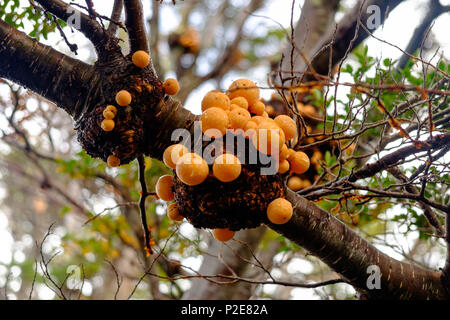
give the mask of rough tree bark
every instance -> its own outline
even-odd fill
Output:
[[[281,71],[286,75],[288,75],[292,66],[293,71],[299,71],[298,67],[304,62],[303,58],[300,53],[301,51],[309,60],[314,53],[313,49],[317,43],[321,40],[325,33],[334,23],[334,17],[339,6],[340,0],[306,0],[303,5],[301,11],[301,15],[294,29],[294,33],[293,42],[290,42],[284,51],[284,59],[281,65]]]
[[[288,223],[283,225],[273,225],[268,223],[269,227],[302,246],[318,257],[369,298],[398,299],[443,299],[449,297],[441,277],[442,273],[425,270],[396,260],[382,253],[353,231],[331,215],[295,193],[288,191],[287,198],[295,205],[294,215]],[[105,77],[102,69],[93,68],[37,43],[24,34],[13,29],[4,22],[0,22],[0,57],[4,63],[0,67],[0,76],[11,80],[31,89],[60,106],[73,116],[80,99],[85,103],[104,101],[101,90],[91,90],[92,79]],[[133,108],[142,108],[143,115],[142,126],[144,141],[135,152],[161,159],[165,148],[171,144],[170,137],[173,130],[179,128],[191,128],[196,117],[174,100],[160,95],[154,71],[150,69],[140,73],[132,68],[121,72],[129,71],[131,77],[138,74],[142,82],[155,84],[155,90],[148,90],[154,94],[152,100],[140,101]],[[368,265],[377,265],[381,270],[382,287],[378,290],[367,290],[366,283]],[[337,35],[346,47],[354,34],[355,24],[353,28],[347,25]],[[131,48],[141,48],[140,43],[141,36],[137,31],[135,40],[131,37]],[[117,53],[114,48],[106,46],[100,55],[106,58],[108,51],[117,59]],[[373,1],[385,7],[389,3],[397,5],[400,1],[380,1]],[[329,57],[324,50],[319,56],[318,62],[322,59],[328,61]],[[48,1],[38,0],[42,4],[48,3],[59,4],[59,0]],[[134,27],[139,31],[141,21],[135,21]],[[89,36],[98,31],[94,30],[85,30]],[[332,58],[335,62],[339,57],[333,54]],[[122,58],[129,63],[130,56]],[[136,15],[129,12],[128,17]],[[59,14],[54,9],[53,14]],[[131,4],[136,1],[127,1]]]
[[[294,216],[287,224],[281,225],[268,224],[271,228],[292,240],[316,256],[345,278],[361,293],[367,298],[376,299],[443,299],[448,298],[446,290],[441,280],[442,273],[427,271],[407,263],[400,262],[382,253],[372,245],[327,212],[321,209],[311,202],[289,191],[286,198],[294,204]],[[367,270],[370,265],[379,266],[381,273],[381,289],[368,290],[367,283]]]

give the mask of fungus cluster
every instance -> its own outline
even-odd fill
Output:
[[[296,122],[289,116],[282,114],[276,115],[273,107],[264,103],[260,96],[260,90],[255,83],[247,79],[240,79],[233,82],[226,92],[214,90],[207,93],[201,103],[201,133],[211,141],[218,142],[219,146],[212,154],[212,159],[191,150],[192,145],[173,144],[164,151],[163,160],[166,165],[173,170],[173,174],[160,177],[156,185],[156,193],[160,200],[170,202],[167,209],[167,216],[174,221],[181,221],[185,218],[195,226],[212,229],[213,236],[220,241],[229,241],[239,229],[255,227],[264,222],[282,224],[289,221],[293,212],[292,204],[285,199],[284,180],[289,174],[302,174],[307,171],[310,165],[310,159],[306,153],[292,149],[298,135]],[[121,130],[130,113],[138,110],[132,108],[139,102],[140,96],[135,95],[141,91],[131,87],[127,88],[114,87],[115,103],[100,108],[99,112],[103,117],[100,126],[107,136]],[[248,163],[242,159],[242,152],[229,147],[224,141],[230,136],[243,138],[245,154],[255,151],[259,160],[262,155],[275,161],[275,169],[271,175],[265,175],[259,172],[266,164],[256,163]],[[134,68],[146,68],[150,63],[150,56],[145,51],[136,51],[131,58]],[[179,90],[179,82],[174,79],[167,79],[161,86],[166,95],[175,95]],[[116,167],[128,161],[115,151],[108,151],[107,162],[109,166]],[[294,181],[288,180],[289,188]]]
[[[274,118],[270,118],[265,105],[260,98],[260,91],[254,82],[246,79],[240,79],[233,82],[226,93],[215,90],[208,92],[204,97],[201,104],[202,114],[200,118],[202,134],[215,141],[228,135],[241,135],[249,142],[247,148],[251,147],[261,154],[274,158],[276,162],[277,171],[273,175],[282,177],[289,172],[297,174],[301,174],[307,171],[310,164],[309,157],[303,152],[295,150],[289,147],[291,141],[297,137],[297,125],[293,119],[286,115],[280,115]],[[213,182],[220,186],[230,185],[243,174],[254,177],[255,173],[247,168],[247,164],[241,162],[238,155],[233,151],[227,151],[227,144],[222,144],[209,165],[201,155],[189,151],[188,147],[181,144],[173,144],[164,151],[163,158],[164,163],[174,171],[175,176],[164,176],[160,178],[156,186],[156,191],[159,198],[165,201],[177,200],[175,184],[179,181],[188,187],[194,187]],[[276,196],[272,196],[264,207],[267,219],[273,224],[283,224],[289,221],[293,212],[292,204],[283,197],[283,191]],[[231,239],[239,228],[234,226],[232,231],[230,228],[213,228],[212,232],[215,238],[220,241],[227,241]],[[167,213],[172,220],[180,222],[183,218],[182,213],[177,203],[170,203]],[[202,211],[204,204],[199,204],[198,210]],[[205,211],[198,214],[209,215]]]
[[[113,132],[116,127],[116,122],[120,119],[118,113],[120,109],[124,110],[132,104],[133,100],[133,96],[129,90],[131,89],[121,89],[115,93],[115,104],[106,105],[102,112],[103,118],[100,124],[100,128],[107,133]],[[147,52],[140,50],[133,53],[131,60],[134,66],[138,68],[143,69],[149,66],[151,58]],[[179,89],[179,85],[176,79],[167,79],[163,84],[164,92],[169,95],[173,95],[177,93]],[[107,164],[112,167],[116,167],[121,164],[121,160],[114,151],[107,158]],[[123,115],[127,113],[126,112],[122,112],[121,116],[125,123],[128,117]],[[134,132],[130,130],[124,133],[130,133]]]

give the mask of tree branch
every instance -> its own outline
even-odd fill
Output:
[[[404,0],[368,0],[370,1],[361,0],[353,9],[343,17],[337,28],[331,26],[326,34],[320,39],[311,51],[314,55],[310,62],[310,66],[304,59],[296,59],[293,68],[294,72],[307,72],[312,70],[321,75],[328,75],[330,64],[333,68],[346,54],[361,43],[368,36],[368,32],[359,32],[355,35],[359,21],[359,17],[362,22],[366,22],[369,18],[371,14],[366,11],[369,6],[377,6],[381,11],[381,23],[384,23],[386,10],[391,11]],[[310,80],[314,78],[311,74],[305,77]],[[282,70],[282,72],[289,74],[289,70]]]
[[[399,161],[415,153],[428,151],[429,150],[441,149],[450,143],[450,131],[440,135],[437,135],[423,143],[421,146],[412,144],[412,145],[402,148],[383,157],[376,162],[365,165],[364,167],[349,175],[348,181],[353,182],[365,178],[370,177],[383,170],[395,164]]]
[[[415,266],[398,261],[384,254],[348,227],[325,211],[321,209],[311,202],[299,196],[291,191],[287,191],[287,199],[294,204],[294,214],[289,222],[283,225],[267,224],[273,229],[296,243],[312,253],[349,281],[352,285],[370,298],[387,299],[446,299],[445,289],[440,279],[441,273],[427,271]],[[381,272],[381,289],[369,290],[367,286],[368,275],[367,268],[372,265],[377,265]]]
[[[157,74],[163,79],[165,72],[163,72],[159,51],[160,31],[159,25],[160,23],[160,6],[161,4],[157,1],[152,1],[152,16],[148,22],[150,26],[150,51],[152,55],[153,64]]]
[[[17,30],[5,22],[0,19],[0,61],[2,61],[0,68],[0,77],[6,78],[19,84],[56,103],[73,117],[88,98],[94,75],[94,68],[78,60],[69,57],[59,52],[48,46],[44,45],[29,37],[24,33]]]
[[[438,219],[436,214],[431,207],[422,201],[419,200],[419,203],[429,224],[436,230],[437,234],[441,236],[445,235],[444,229]],[[413,185],[408,182],[408,178],[401,171],[398,167],[393,167],[389,169],[388,168],[388,172],[392,174],[398,181],[405,184],[405,190],[412,194],[419,194],[419,190]]]
[[[282,62],[281,69],[284,73],[288,73],[291,69],[292,66],[294,70],[296,70],[295,66],[304,61],[300,52],[309,58],[315,53],[312,49],[324,35],[333,23],[335,14],[338,8],[340,0],[321,0],[317,1],[311,0],[306,0],[302,8],[300,17],[294,29],[294,37],[283,52],[285,58]]]
[[[119,25],[119,21],[122,13],[123,5],[123,0],[115,0],[110,19],[110,23],[107,30],[112,34],[115,34]]]
[[[143,14],[143,10],[142,5],[140,0],[124,0],[125,12],[125,23],[128,31],[130,46],[131,53],[140,50],[147,52],[149,52],[146,33],[144,23]]]
[[[424,39],[428,32],[427,31],[435,19],[442,14],[446,12],[444,7],[440,4],[439,0],[430,0],[428,10],[425,16],[421,21],[420,25],[416,27],[416,28],[405,51],[410,54],[414,54],[421,45],[425,39]],[[409,60],[410,60],[410,56],[406,54],[403,54],[398,63],[397,68],[402,70],[406,65]]]
[[[141,217],[141,221],[143,230],[145,244],[145,248],[147,256],[153,254],[150,230],[147,223],[146,206],[145,207],[146,198],[150,195],[147,190],[147,186],[145,178],[145,161],[144,156],[138,156],[138,162],[139,180],[141,187],[141,193],[139,201],[139,208]]]
[[[347,182],[351,183],[361,179],[371,177],[383,170],[385,170],[395,165],[400,161],[416,153],[425,152],[431,150],[446,149],[450,143],[450,132],[446,132],[446,133],[438,135],[424,142],[415,142],[419,144],[413,144],[397,150],[387,155],[372,163],[367,164],[361,168],[353,172],[349,175],[320,186],[320,190],[308,194],[307,197],[310,200],[318,199],[329,194],[335,193],[337,191],[330,189],[343,185]],[[314,190],[319,189],[317,186]],[[421,200],[426,201],[426,198]]]
[[[44,9],[59,18],[67,22],[75,17],[80,17],[80,23],[79,30],[91,41],[95,48],[99,59],[103,59],[104,49],[109,47],[114,46],[115,50],[119,50],[119,48],[116,41],[113,41],[114,37],[107,33],[103,27],[92,17],[81,12],[75,8],[61,0],[36,0]]]

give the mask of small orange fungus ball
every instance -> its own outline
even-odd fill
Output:
[[[315,150],[317,151],[314,151],[310,159],[310,162],[313,164],[318,164],[321,159],[323,159],[323,155],[319,150]],[[320,168],[320,165],[319,166]]]
[[[226,132],[228,128],[229,119],[226,111],[220,108],[215,107],[211,107],[204,112],[203,113],[200,118],[202,127],[202,132],[206,134],[210,137],[215,138],[223,136]],[[217,129],[213,132],[205,132],[210,129]]]
[[[253,129],[254,131],[258,126],[258,124],[252,120],[249,120],[246,124],[244,128],[245,131]]]
[[[169,95],[174,95],[177,93],[178,93],[180,87],[178,82],[176,79],[170,78],[163,83],[163,88],[166,94]]]
[[[288,188],[294,191],[297,191],[303,188],[303,183],[302,179],[297,176],[293,176],[289,178],[287,184]]]
[[[269,105],[267,105],[265,109],[265,110],[269,116],[273,116],[275,114],[275,110],[273,106]]]
[[[229,112],[235,109],[242,109],[241,107],[235,104],[231,104],[230,106],[230,110],[229,111],[227,110],[228,115],[229,113]]]
[[[313,117],[318,117],[318,114],[315,107],[311,105],[304,105],[300,103],[299,102],[298,107],[299,111],[302,116]]]
[[[195,29],[191,27],[187,27],[183,34],[181,34],[178,41],[181,46],[187,49],[188,49],[188,51],[192,53],[196,53],[199,51],[201,42],[201,37],[199,32]]]
[[[115,122],[113,120],[109,119],[105,119],[101,122],[101,126],[102,130],[107,131],[111,131],[113,130],[115,126]]]
[[[109,105],[105,108],[105,112],[107,110],[113,113],[115,117],[116,114],[117,116],[117,108],[113,105]]]
[[[251,138],[252,136],[256,131],[257,126],[258,126],[254,121],[250,120],[250,122],[249,120],[244,128],[245,134],[244,132],[244,137],[247,138]]]
[[[116,101],[119,106],[126,106],[130,104],[132,100],[132,96],[131,95],[129,92],[125,90],[120,90],[116,95]]]
[[[259,125],[262,122],[267,120],[267,119],[261,116],[254,116],[250,119]]]
[[[132,56],[132,61],[134,65],[140,68],[144,68],[148,66],[150,62],[150,57],[148,53],[144,51],[140,50],[138,51],[136,51]]]
[[[120,159],[117,157],[113,155],[109,155],[111,156],[108,156],[107,160],[107,164],[111,167],[116,167],[120,165]]]
[[[253,81],[246,79],[238,79],[231,84],[228,90],[228,94],[231,100],[237,97],[242,97],[246,99],[249,105],[253,104],[254,102],[258,101],[260,93],[259,89]]]
[[[275,224],[283,224],[287,222],[291,219],[293,212],[293,208],[291,203],[285,199],[283,198],[277,198],[270,203],[267,209],[267,216],[270,221]]]
[[[256,101],[258,102],[255,102],[249,106],[249,111],[252,113],[257,115],[258,116],[263,116],[265,111],[265,104],[260,101]],[[263,118],[267,118],[269,116],[267,116]]]
[[[236,97],[231,100],[231,104],[234,104],[242,108],[247,110],[248,108],[248,101],[243,97]]]
[[[243,129],[251,118],[250,114],[247,110],[240,108],[236,108],[230,112],[229,117],[231,128],[236,129],[242,128]]]
[[[288,116],[286,115],[279,115],[274,119],[278,126],[283,130],[285,134],[286,140],[290,140],[296,136],[297,134],[297,126],[294,120]]]
[[[176,203],[172,203],[168,205],[167,211],[167,215],[171,220],[176,221],[181,221],[185,218],[179,214],[179,212],[178,207]]]
[[[164,200],[165,201],[172,201],[174,198],[174,194],[172,190],[173,184],[173,176],[168,175],[164,175],[159,178],[156,184],[156,193],[160,199]]]
[[[278,173],[283,174],[287,172],[289,170],[290,166],[289,162],[286,160],[282,160],[284,161],[280,161],[278,171]]]
[[[219,180],[223,182],[230,182],[238,178],[241,172],[241,163],[238,158],[234,155],[225,153],[217,157],[214,162],[213,167],[213,173],[215,177]]]
[[[207,93],[202,100],[201,105],[202,112],[210,108],[215,107],[220,108],[226,111],[226,110],[230,110],[230,101],[229,97],[225,94],[219,91],[215,90],[214,90]]]
[[[275,154],[279,154],[280,151],[285,142],[284,139],[284,135],[281,129],[277,128],[269,123],[264,122],[259,125],[255,133],[251,137],[253,145],[261,152],[268,155]]]
[[[303,152],[299,151],[296,151],[289,159],[291,166],[291,171],[297,174],[302,174],[308,170],[310,165],[310,160],[308,156]]]
[[[176,169],[176,165],[181,156],[182,156],[187,153],[188,153],[188,149],[183,145],[179,144],[175,144],[166,148],[166,149],[163,154],[163,161],[166,165],[167,166],[172,169]]]
[[[312,184],[308,179],[304,179],[303,182],[303,189],[305,189],[312,186]]]
[[[268,118],[263,122],[261,122],[258,126],[258,128],[263,128],[267,129],[274,130],[279,134],[283,142],[283,144],[279,146],[281,151],[282,145],[283,145],[285,141],[285,136],[284,132],[277,124],[273,119],[269,118]]]
[[[287,185],[291,190],[296,191],[310,187],[312,185],[310,181],[306,179],[301,179],[301,178],[297,176],[293,176],[289,178]]]
[[[296,151],[294,149],[290,148],[288,150],[288,154],[287,159],[290,160],[291,160],[294,155]]]
[[[109,119],[110,120],[114,119],[115,115],[111,110],[107,109],[106,108],[103,112],[103,116],[105,119]]]
[[[224,228],[226,229],[213,229],[212,232],[215,239],[219,241],[224,242],[231,240],[234,236],[235,235],[235,231],[231,231],[231,230]]]
[[[200,184],[206,179],[209,173],[209,169],[208,165],[204,159],[200,156],[194,153],[187,153],[181,157],[177,163],[176,168],[176,173],[179,179],[184,183],[188,185],[193,186]]]
[[[289,155],[289,150],[285,143],[281,148],[279,156],[280,161],[286,160],[287,159]]]

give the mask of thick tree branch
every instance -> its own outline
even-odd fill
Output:
[[[296,243],[312,253],[340,274],[359,290],[370,298],[387,299],[446,299],[446,293],[441,281],[441,273],[427,271],[412,265],[398,261],[384,254],[334,217],[311,202],[299,196],[292,191],[288,191],[287,198],[295,207],[293,216],[289,222],[283,225],[267,224],[273,229]],[[368,290],[367,281],[369,275],[367,268],[373,264],[381,270],[381,289]]]
[[[144,23],[143,14],[143,10],[142,5],[140,0],[124,0],[125,12],[125,22],[128,32],[130,44],[130,49],[132,53],[136,51],[141,50],[148,52],[149,51],[148,46],[146,33]]]
[[[84,103],[88,98],[94,75],[94,68],[78,60],[69,57],[59,52],[48,46],[44,45],[29,37],[25,34],[17,30],[5,22],[0,19],[0,61],[2,61],[0,68],[0,77],[6,78],[19,84],[54,102],[71,115],[75,117],[76,112]]]
[[[304,61],[300,52],[302,52],[306,57],[310,58],[314,52],[311,51],[318,42],[333,23],[335,14],[338,8],[340,0],[321,0],[317,1],[313,0],[306,0],[303,5],[301,12],[301,14],[294,31],[294,37],[283,52],[285,58],[282,63],[281,68],[282,72],[288,74],[291,69],[296,70],[295,66],[297,66]]]

